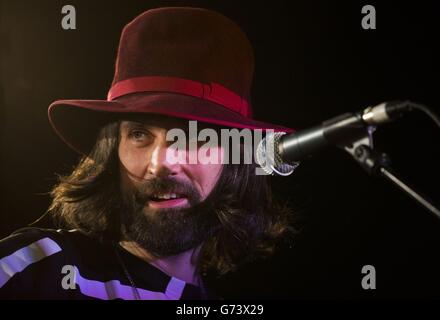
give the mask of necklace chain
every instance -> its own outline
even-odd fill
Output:
[[[114,249],[114,250],[120,264],[121,265],[125,275],[128,280],[129,281],[133,291],[135,298],[135,300],[141,300],[141,298],[138,290],[136,285],[127,268],[118,251],[118,249],[116,245]]]
[[[131,286],[135,297],[135,300],[142,300],[137,287],[122,258],[120,255],[118,248],[118,245],[115,245],[114,248],[115,253],[117,257],[119,264],[121,265],[125,275]],[[199,283],[203,299],[207,299],[208,295],[205,287],[201,279],[199,279]]]

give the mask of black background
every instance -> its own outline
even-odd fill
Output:
[[[104,99],[112,79],[119,36],[124,25],[146,9],[163,6],[198,6],[216,10],[236,21],[247,34],[255,49],[256,65],[252,96],[256,118],[300,129],[309,127],[336,115],[392,99],[411,99],[431,106],[439,113],[438,80],[438,7],[435,2],[419,1],[410,3],[375,1],[367,2],[279,1],[15,1],[1,0],[0,5],[0,75],[1,183],[0,238],[38,218],[51,203],[47,193],[55,181],[55,173],[68,173],[79,158],[52,133],[47,118],[47,106],[56,99]],[[226,298],[359,298],[440,297],[440,222],[385,180],[368,177],[348,155],[337,149],[332,149],[302,163],[294,175],[288,178],[274,178],[274,188],[281,197],[295,203],[302,231],[291,248],[285,246],[272,258],[254,263],[237,272],[212,281],[214,288]],[[439,131],[426,116],[415,113],[396,123],[381,128],[375,133],[376,146],[391,156],[395,170],[433,199],[438,200]],[[61,29],[61,7],[66,4],[74,5],[77,12],[77,31]],[[364,291],[361,287],[361,267],[368,264],[373,265],[377,273],[377,290]],[[374,5],[377,12],[377,30],[361,29],[361,7],[366,4]]]

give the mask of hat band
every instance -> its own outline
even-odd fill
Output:
[[[108,93],[107,100],[110,101],[127,94],[143,92],[168,92],[188,95],[213,102],[222,105],[228,109],[238,113],[245,117],[251,117],[251,110],[248,102],[232,91],[216,83],[211,83],[207,84],[187,79],[171,77],[149,76],[151,77],[139,77],[131,78],[117,82],[111,88]]]

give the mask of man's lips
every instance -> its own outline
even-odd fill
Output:
[[[152,208],[170,208],[174,207],[187,206],[188,204],[188,199],[184,197],[179,198],[169,199],[149,199],[147,202],[148,206]]]
[[[187,196],[185,194],[179,193],[167,192],[169,193],[157,193],[148,197],[147,202],[148,206],[151,208],[171,208],[176,207],[187,206],[189,203]]]

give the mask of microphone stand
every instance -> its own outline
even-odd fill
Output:
[[[373,125],[367,128],[364,136],[349,145],[341,145],[340,147],[349,153],[361,166],[368,173],[373,176],[380,176],[385,178],[393,183],[401,190],[406,193],[438,218],[440,219],[440,210],[429,200],[418,192],[412,187],[401,179],[396,173],[394,173],[390,166],[390,159],[387,154],[378,152],[373,148],[373,139],[372,135],[376,128]]]

